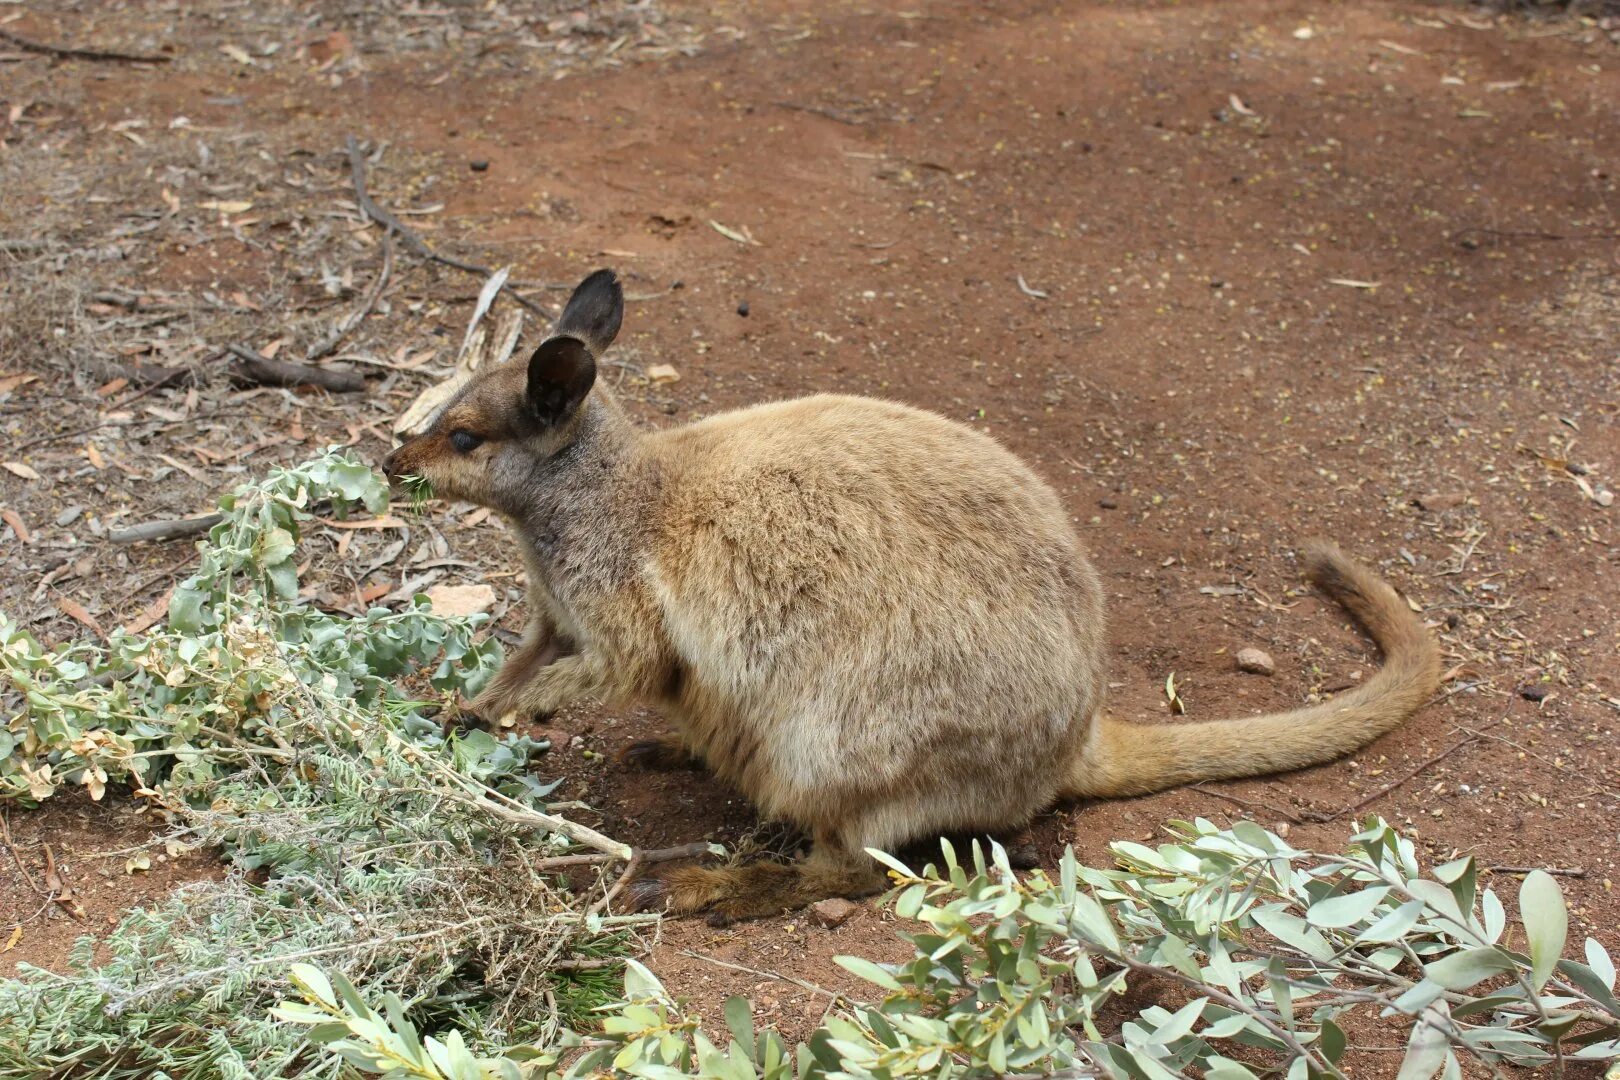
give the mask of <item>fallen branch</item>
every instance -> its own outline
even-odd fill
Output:
[[[710,853],[711,847],[709,843],[700,841],[666,848],[639,850],[634,854],[642,865],[688,858],[694,858]],[[538,860],[530,865],[533,869],[541,872],[625,860],[619,855],[600,852],[557,856]]]
[[[1358,801],[1328,812],[1311,811],[1304,815],[1305,820],[1312,823],[1327,823],[1345,815],[1357,812],[1383,796],[1405,784],[1434,765],[1447,758],[1459,750],[1477,741],[1478,735],[1472,735],[1459,741],[1443,751],[1430,757],[1396,780],[1385,785]]]
[[[365,388],[365,379],[360,373],[323,368],[269,358],[241,345],[230,344],[224,347],[241,362],[231,370],[232,382],[240,386],[269,386],[292,387],[303,385],[313,385],[337,393],[359,392]]]
[[[138,54],[57,46],[34,41],[0,28],[0,41],[5,41],[23,50],[62,59],[74,59],[94,61],[132,63],[168,63],[172,60],[171,56]]]
[[[396,215],[379,205],[368,192],[366,185],[365,159],[355,138],[351,135],[346,137],[346,148],[351,167],[354,190],[357,202],[367,217],[397,234],[408,249],[420,257],[457,269],[487,277],[494,273],[494,269],[437,253],[416,232],[405,225]],[[509,287],[503,286],[504,290],[518,303],[537,315],[550,319],[547,312]]]
[[[391,275],[394,256],[392,239],[393,233],[391,229],[383,234],[383,261],[377,277],[359,308],[344,320],[325,338],[311,346],[305,353],[305,361],[314,361],[328,354],[373,311]]]
[[[1497,865],[1486,868],[1488,872],[1521,875],[1525,875],[1537,871],[1556,876],[1564,876],[1584,879],[1587,875],[1585,868],[1534,867],[1506,866]]]
[[[110,541],[117,544],[127,544],[149,541],[162,541],[192,536],[204,533],[224,519],[219,512],[195,518],[151,521],[124,529],[114,530],[108,534]]]

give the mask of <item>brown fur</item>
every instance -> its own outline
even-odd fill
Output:
[[[1015,829],[1059,799],[1140,794],[1191,781],[1267,773],[1326,762],[1363,746],[1417,710],[1438,685],[1438,653],[1431,638],[1389,586],[1326,543],[1307,549],[1307,573],[1367,626],[1385,653],[1386,665],[1362,687],[1329,703],[1271,716],[1197,724],[1129,724],[1103,713],[1105,642],[1101,586],[1054,491],[990,437],[935,415],[880,400],[826,395],[756,406],[659,433],[636,430],[606,388],[588,379],[618,324],[619,286],[602,272],[585,281],[532,363],[481,371],[430,429],[391,455],[389,473],[424,475],[441,494],[485,504],[505,515],[524,549],[532,626],[524,644],[473,707],[487,716],[550,712],[577,698],[656,704],[673,721],[676,737],[627,751],[627,760],[669,768],[697,759],[750,797],[763,815],[796,823],[816,839],[812,856],[796,864],[677,870],[640,884],[641,898],[726,919],[764,915],[830,895],[869,893],[883,881],[864,851],[943,833]],[[458,428],[484,438],[470,453],[454,448]]]

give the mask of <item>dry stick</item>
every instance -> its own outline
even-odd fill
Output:
[[[12,857],[22,878],[35,893],[49,902],[52,894],[40,888],[24,865],[9,830],[9,825],[6,815],[0,813],[0,839],[9,850]]]
[[[241,362],[232,372],[233,381],[250,385],[264,385],[286,387],[312,385],[337,393],[356,392],[365,389],[365,379],[359,372],[341,371],[273,359],[240,345],[228,344],[225,349]]]
[[[346,148],[351,167],[356,200],[366,216],[396,233],[408,249],[423,258],[467,272],[489,277],[494,273],[493,269],[437,253],[395,215],[378,204],[367,191],[364,157],[355,138],[350,134],[346,139]],[[508,283],[501,287],[517,302],[535,314],[550,319],[549,313],[513,290]]]
[[[1291,812],[1265,802],[1247,800],[1206,787],[1201,784],[1196,784],[1190,789],[1206,795],[1210,795],[1249,809],[1253,809],[1257,807],[1268,810],[1293,824],[1302,824],[1302,820]]]
[[[606,911],[627,883],[640,871],[643,861],[642,853],[638,850],[632,850],[630,858],[626,861],[625,868],[611,887],[600,899],[590,905],[586,913],[587,917]]]
[[[173,58],[165,55],[145,55],[57,46],[38,42],[22,37],[4,29],[0,29],[0,41],[6,41],[23,50],[57,58],[129,63],[169,63]]]
[[[1538,871],[1556,876],[1565,876],[1577,878],[1585,878],[1588,874],[1584,868],[1533,867],[1507,866],[1498,865],[1485,868],[1488,872],[1523,875]]]
[[[151,521],[109,533],[109,541],[118,544],[127,544],[149,541],[162,541],[192,536],[204,533],[223,520],[223,514],[216,513],[194,518]],[[173,572],[173,567],[165,575]]]
[[[865,121],[850,116],[829,108],[817,106],[806,105],[783,100],[771,102],[776,106],[787,110],[802,112],[819,116],[844,125],[860,127],[865,126]]]
[[[808,991],[825,996],[835,1001],[846,996],[797,977],[765,969],[755,968],[727,961],[688,949],[680,950],[685,955],[717,966],[790,983]]]
[[[1398,779],[1387,784],[1358,801],[1329,812],[1311,812],[1306,815],[1307,820],[1314,823],[1325,823],[1330,822],[1344,815],[1358,811],[1385,795],[1408,782],[1424,771],[1461,749],[1477,741],[1478,735],[1461,740],[1445,750],[1429,758]]]
[[[637,849],[635,855],[642,865],[688,858],[694,858],[710,853],[709,843],[700,841],[661,849]],[[531,864],[532,869],[542,872],[623,860],[618,855],[605,853],[590,853],[556,856],[538,860]]]
[[[392,272],[394,255],[392,239],[393,231],[390,227],[383,235],[383,262],[377,277],[359,309],[343,320],[328,337],[313,345],[306,351],[305,360],[311,362],[321,358],[332,352],[344,338],[364,321],[374,308],[388,282]]]

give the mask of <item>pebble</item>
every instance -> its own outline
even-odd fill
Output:
[[[1118,508],[1118,502],[1115,498],[1105,497],[1098,500],[1098,505],[1103,509],[1111,510]]]
[[[1529,684],[1520,688],[1518,692],[1523,699],[1533,702],[1542,702],[1550,693],[1552,688],[1543,684]]]
[[[811,907],[811,913],[820,925],[829,929],[839,927],[859,910],[859,906],[843,898],[832,898],[815,903]]]
[[[750,312],[750,307],[747,300],[739,303],[736,309],[737,315],[745,318],[749,316]]]
[[[490,166],[490,161],[482,159],[475,159],[469,163],[471,170],[475,172],[484,172],[488,170]]]
[[[1267,676],[1273,675],[1275,671],[1275,664],[1273,658],[1267,653],[1259,649],[1250,647],[1239,651],[1235,657],[1237,666],[1240,671]]]

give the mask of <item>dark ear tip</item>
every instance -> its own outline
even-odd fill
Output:
[[[605,286],[610,287],[616,291],[621,288],[615,269],[610,268],[600,268],[589,275],[581,282],[580,289],[601,287]]]

